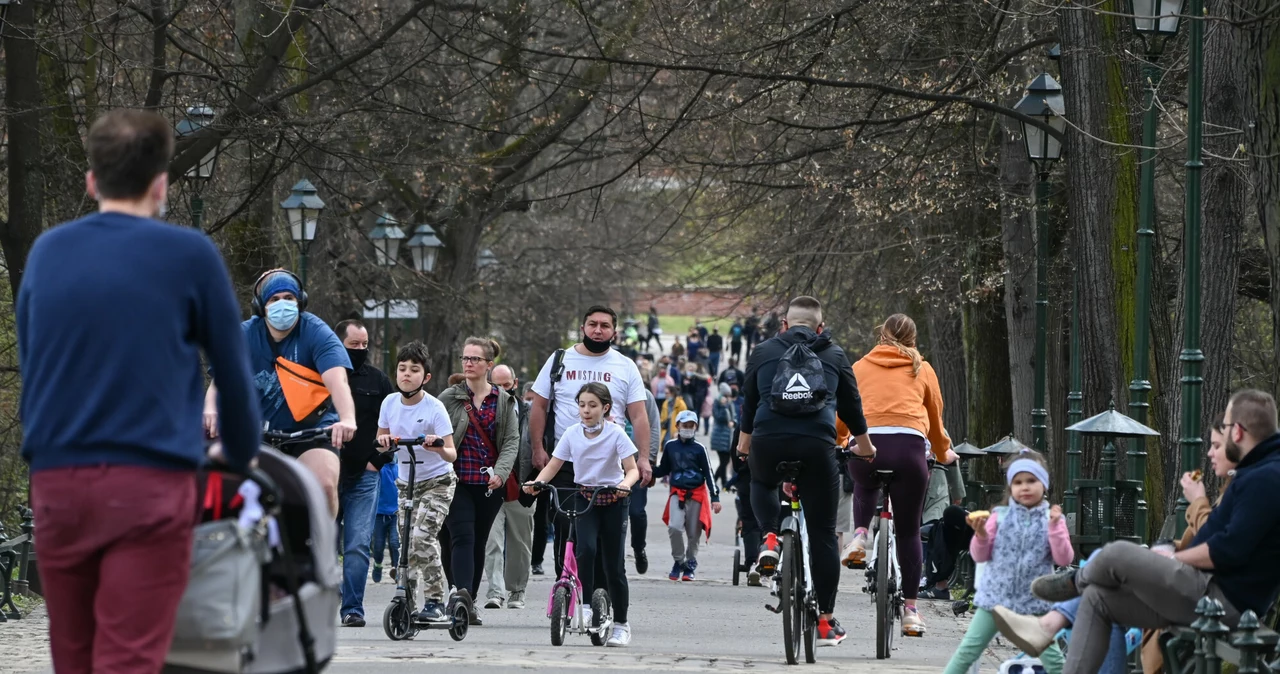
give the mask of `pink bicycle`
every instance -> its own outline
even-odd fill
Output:
[[[579,579],[574,544],[576,533],[576,521],[594,507],[597,496],[614,494],[627,495],[630,491],[611,487],[555,487],[543,482],[535,482],[532,486],[537,490],[551,490],[554,509],[568,519],[570,528],[561,575],[552,587],[547,614],[551,621],[551,642],[553,646],[562,646],[567,633],[588,634],[594,646],[603,646],[613,625],[611,601],[607,590],[601,587],[594,591],[590,600],[591,624],[586,626],[582,611],[577,610],[582,603],[582,585]],[[586,506],[579,509],[565,507],[559,496],[563,493],[580,501],[586,501]],[[600,585],[604,585],[604,579],[600,579]]]

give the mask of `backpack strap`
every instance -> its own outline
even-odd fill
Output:
[[[564,371],[564,358],[567,351],[562,348],[555,352],[550,373],[550,383],[546,421],[544,429],[544,450],[548,455],[553,451],[555,443],[555,393],[556,385],[562,378]]]

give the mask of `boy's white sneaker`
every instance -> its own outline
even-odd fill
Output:
[[[631,631],[628,623],[615,623],[611,635],[605,644],[610,647],[624,647],[629,645],[631,641]]]
[[[583,626],[588,627],[593,626],[592,620],[593,616],[592,610],[590,606],[580,606],[581,614],[583,622]]]

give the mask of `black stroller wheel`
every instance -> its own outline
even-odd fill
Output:
[[[451,613],[452,623],[449,629],[449,635],[455,641],[461,641],[466,638],[468,632],[470,621],[470,614],[466,602],[462,601],[455,601]]]
[[[412,636],[412,616],[406,602],[400,598],[396,598],[389,604],[384,612],[383,623],[384,630],[390,640],[397,641],[408,639]]]
[[[741,550],[735,550],[733,557],[733,565],[732,584],[737,587],[740,583],[740,579],[742,568],[742,562],[741,564],[742,555]]]

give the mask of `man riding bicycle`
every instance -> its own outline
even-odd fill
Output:
[[[338,505],[337,489],[340,467],[338,451],[353,438],[356,429],[354,401],[349,387],[347,372],[352,366],[343,343],[323,320],[305,311],[307,299],[298,278],[288,270],[274,269],[266,272],[254,283],[252,304],[255,315],[241,324],[249,349],[251,370],[258,393],[265,425],[268,430],[288,432],[327,427],[333,428],[328,439],[289,452],[315,475],[324,491],[332,514],[336,516]],[[218,423],[216,386],[211,384],[206,394],[204,418],[206,431],[212,437],[217,435]]]
[[[777,469],[779,462],[792,461],[803,464],[796,482],[802,498],[809,540],[813,582],[819,609],[818,645],[835,646],[847,635],[833,615],[840,573],[839,550],[835,531],[840,484],[840,471],[835,450],[837,415],[852,430],[859,448],[854,453],[861,457],[873,457],[876,449],[870,442],[855,379],[845,352],[825,335],[820,302],[811,297],[803,296],[792,299],[779,333],[751,351],[745,375],[739,453],[747,455],[752,477],[751,504],[762,532],[766,533],[757,564],[763,576],[772,574],[779,558],[778,534],[780,507],[775,491],[783,479]],[[786,404],[774,404],[775,378],[781,363],[795,345],[804,345],[821,364],[821,373],[811,372],[816,381],[806,378],[802,370],[782,384],[785,390],[778,398],[802,396],[813,391],[835,392],[817,403],[820,408],[811,414],[793,416],[777,410],[793,409]]]

